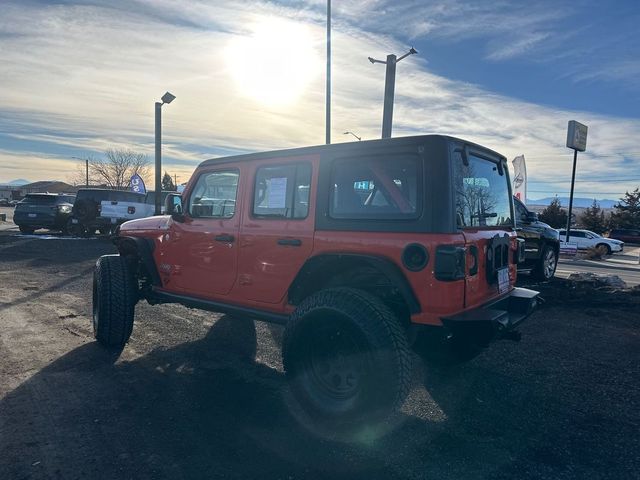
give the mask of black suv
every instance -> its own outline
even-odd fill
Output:
[[[538,220],[538,215],[534,212],[529,211],[521,201],[514,197],[515,215],[517,236],[525,240],[525,262],[519,265],[519,271],[530,272],[535,278],[545,281],[549,280],[554,276],[558,259],[560,244],[559,232],[547,224]]]
[[[73,195],[65,194],[33,193],[35,194],[27,194],[24,199],[17,204],[14,212],[13,221],[23,233],[32,233],[37,229],[44,228],[66,232],[67,224],[75,198]]]
[[[152,208],[145,203],[145,194],[127,191],[92,188],[78,190],[68,227],[69,232],[77,236],[92,235],[98,230],[102,234],[106,234],[112,231],[118,225],[128,220],[145,217],[153,214]]]

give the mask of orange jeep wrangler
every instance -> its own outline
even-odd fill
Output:
[[[302,148],[213,159],[201,163],[182,194],[167,197],[166,215],[129,221],[120,226],[115,241],[120,254],[102,256],[96,264],[93,287],[93,324],[96,340],[107,347],[123,347],[132,332],[135,305],[141,298],[151,304],[178,303],[191,307],[282,324],[285,328],[282,350],[283,363],[296,406],[313,425],[338,430],[383,420],[402,404],[411,382],[411,340],[420,329],[441,332],[452,344],[478,346],[502,335],[518,336],[512,329],[535,310],[538,292],[514,287],[517,263],[525,256],[514,230],[514,209],[506,158],[486,148],[448,136],[427,135]]]

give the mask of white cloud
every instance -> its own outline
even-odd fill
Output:
[[[167,89],[177,96],[176,101],[163,107],[163,155],[170,169],[185,177],[199,161],[217,154],[222,148],[249,151],[317,144],[324,142],[324,21],[319,8],[294,9],[261,2],[208,3],[165,1],[126,3],[112,7],[59,5],[35,8],[22,5],[8,5],[0,22],[0,34],[4,34],[0,58],[6,72],[0,79],[0,117],[16,117],[15,129],[4,133],[17,141],[46,143],[75,151],[100,152],[109,147],[130,147],[153,156],[153,104]],[[580,156],[579,177],[589,178],[594,191],[610,192],[612,185],[597,184],[603,173],[624,176],[629,168],[629,157],[637,170],[640,160],[635,140],[640,134],[640,121],[553,109],[494,94],[471,84],[451,81],[430,73],[425,59],[411,56],[398,65],[394,130],[395,136],[428,133],[447,133],[484,144],[510,157],[525,153],[530,175],[540,182],[569,178],[571,155],[564,145],[567,119],[576,119],[589,125],[589,152]],[[380,137],[385,66],[370,64],[365,58],[378,52],[401,51],[407,46],[390,36],[360,28],[355,21],[378,22],[361,11],[400,13],[391,2],[363,0],[337,6],[348,20],[337,22],[333,33],[333,141],[350,141],[342,132],[350,130],[367,139]],[[231,44],[251,33],[251,26],[274,16],[305,27],[313,60],[304,70],[313,70],[296,102],[285,104],[261,104],[241,90],[225,57]],[[460,5],[461,11],[451,16],[443,4],[424,6],[419,1],[408,7],[421,9],[417,15],[407,17],[408,31],[442,35],[461,27],[464,15],[473,10],[475,21],[464,30],[469,35],[479,35],[497,22],[491,11]],[[62,177],[68,165],[60,153],[45,165],[34,151],[26,155],[6,149],[0,153],[0,179]],[[530,39],[491,50],[496,59],[514,56],[547,40],[544,33],[534,33],[547,17],[533,9],[529,18],[512,17],[529,32]],[[294,65],[301,63],[300,52],[285,50],[274,53]],[[614,185],[623,191],[635,185]]]

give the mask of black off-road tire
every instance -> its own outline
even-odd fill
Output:
[[[93,284],[93,324],[94,336],[99,343],[106,347],[113,348],[122,348],[129,339],[133,328],[135,308],[138,298],[137,283],[129,267],[125,258],[119,255],[107,255],[99,258],[94,271]]]
[[[33,234],[35,230],[33,227],[21,226],[19,226],[19,229],[21,233],[28,234]]]
[[[336,439],[350,441],[383,432],[386,421],[401,407],[410,387],[411,373],[411,353],[405,330],[394,313],[376,297],[364,291],[348,288],[336,288],[321,291],[305,299],[292,314],[284,333],[282,352],[284,368],[296,406],[298,420],[317,434],[328,435]]]
[[[557,268],[558,258],[556,251],[549,245],[545,245],[542,250],[541,256],[532,272],[532,276],[536,279],[542,281],[548,281],[552,279],[555,274],[556,268]]]

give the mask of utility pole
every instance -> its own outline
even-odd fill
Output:
[[[566,146],[574,150],[572,176],[567,225],[566,229],[565,244],[569,242],[571,223],[575,178],[577,159],[577,151],[585,152],[586,148],[588,127],[574,120],[568,122]]]
[[[395,87],[396,64],[407,56],[418,53],[412,46],[410,50],[399,58],[394,54],[387,55],[386,61],[381,61],[368,56],[368,60],[372,63],[379,63],[386,64],[385,86],[382,129],[382,138],[391,138]]]

